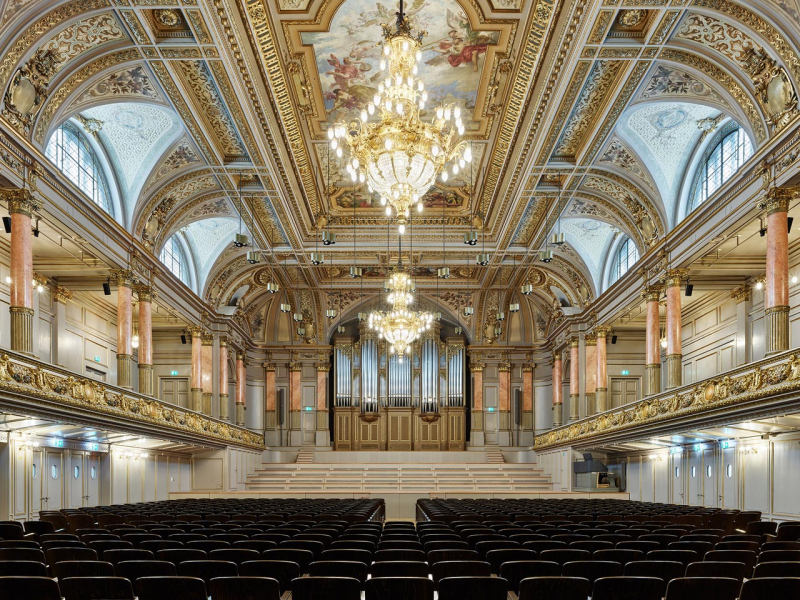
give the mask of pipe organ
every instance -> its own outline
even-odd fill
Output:
[[[412,344],[410,353],[403,356],[390,353],[388,344],[361,322],[358,339],[341,337],[335,339],[334,383],[335,387],[334,447],[338,450],[463,450],[465,446],[465,368],[466,352],[464,339],[460,337],[441,339],[439,323],[435,324]]]

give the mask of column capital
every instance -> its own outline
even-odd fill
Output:
[[[611,331],[611,326],[597,326],[594,328],[597,338],[606,338]]]
[[[584,336],[584,341],[586,346],[596,346],[597,340],[597,336],[593,333],[589,333]]]
[[[642,293],[643,299],[647,302],[658,302],[664,289],[664,286],[660,284],[653,284],[644,287]]]
[[[210,333],[205,332],[201,334],[202,345],[205,346],[211,346],[213,343],[213,335]]]
[[[290,372],[300,372],[302,369],[302,362],[293,361],[286,364]]]
[[[237,350],[236,353],[236,360],[238,361],[242,361],[244,365],[247,365],[248,363],[246,352],[242,350]]]
[[[10,214],[22,214],[31,217],[33,213],[41,209],[41,202],[33,196],[32,192],[26,188],[6,188],[0,190],[0,200],[5,200],[8,204],[8,210]]]
[[[511,372],[512,368],[512,364],[508,362],[503,362],[499,364],[499,372]]]
[[[474,373],[481,373],[483,372],[485,368],[485,364],[483,363],[477,362],[479,363],[470,363],[470,371]]]
[[[131,287],[139,281],[131,269],[116,269],[111,271],[110,276],[111,280],[115,282],[119,286]]]
[[[768,190],[764,198],[757,203],[758,207],[765,210],[767,216],[775,213],[784,212],[788,212],[790,201],[800,195],[800,186],[772,188]]]
[[[219,343],[220,347],[228,347],[229,341],[229,339],[227,335],[223,335],[219,336]]]
[[[522,369],[523,373],[533,373],[536,365],[532,363],[533,364],[526,364],[522,366]]]
[[[187,329],[187,330],[190,334],[192,338],[201,338],[203,334],[204,329],[200,326],[193,326],[188,328]]]
[[[579,337],[577,336],[570,336],[569,339],[569,344],[571,348],[578,348],[579,346]]]
[[[269,362],[264,362],[262,365],[266,372],[274,372],[276,371],[276,367],[275,363]]]
[[[551,353],[551,363],[555,365],[555,362],[561,362],[562,360],[561,350],[553,350]]]
[[[329,372],[331,368],[331,367],[330,363],[317,363],[316,368],[317,372]]]
[[[151,302],[156,297],[156,293],[151,286],[142,284],[137,284],[133,288],[137,295],[139,302]]]
[[[664,287],[678,287],[684,284],[688,279],[688,269],[670,269],[666,271],[664,278]]]
[[[744,302],[750,300],[750,287],[746,284],[742,284],[730,292],[730,297],[738,303]]]
[[[66,304],[68,300],[72,300],[73,296],[72,292],[67,288],[62,286],[56,285],[53,290],[53,294],[55,301],[64,304]]]

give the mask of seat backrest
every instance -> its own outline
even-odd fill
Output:
[[[272,578],[278,581],[281,593],[282,594],[290,589],[293,580],[300,577],[301,573],[300,566],[294,562],[278,560],[259,560],[257,561],[250,561],[243,563],[239,566],[239,572],[240,576],[254,577],[263,577]]]
[[[58,584],[52,579],[48,577],[30,576],[4,576],[0,578],[0,598],[12,600],[21,599],[52,600],[61,600],[61,595]]]
[[[686,565],[701,560],[702,557],[696,552],[692,550],[664,549],[652,551],[647,553],[646,560],[662,560],[680,562]]]
[[[348,577],[358,579],[362,584],[366,580],[369,573],[369,569],[367,565],[361,562],[353,561],[314,561],[309,567],[309,576],[325,576]]]
[[[621,576],[623,572],[623,567],[620,563],[608,561],[594,560],[578,561],[564,563],[562,567],[562,576],[581,577],[586,578],[593,584],[596,579],[606,576]]]
[[[674,579],[668,583],[665,600],[735,600],[738,596],[741,586],[740,582],[732,578],[710,577],[685,577]]]
[[[774,577],[800,578],[800,562],[792,561],[776,561],[761,563],[756,565],[753,574],[753,578]]]
[[[263,560],[292,561],[298,564],[302,573],[307,573],[309,564],[314,561],[314,554],[309,550],[285,548],[279,548],[268,550],[262,553],[261,558]]]
[[[261,558],[261,554],[257,551],[243,548],[224,548],[226,549],[213,550],[207,554],[210,560],[218,560],[234,562],[238,565],[244,562],[258,560]]]
[[[482,561],[442,561],[431,564],[431,568],[434,584],[445,577],[474,576],[490,576],[492,573],[492,568],[489,563]]]
[[[47,570],[45,564],[39,561],[19,560],[2,560],[0,563],[0,577],[11,576],[22,576],[43,577],[47,576]]]
[[[584,578],[568,577],[547,577],[533,577],[522,580],[520,584],[519,600],[540,600],[544,598],[562,600],[585,600],[591,593],[591,586],[588,580]]]
[[[291,585],[292,595],[292,600],[319,600],[323,598],[339,600],[361,600],[361,584],[357,579],[340,577],[301,577],[293,580]]]
[[[726,562],[739,562],[744,563],[751,572],[757,561],[757,555],[755,552],[743,550],[715,550],[705,554],[703,558],[704,561]]]
[[[177,600],[207,600],[206,586],[202,579],[194,577],[168,576],[140,577],[136,582],[135,589],[138,600]]]
[[[194,560],[205,560],[208,554],[204,551],[199,549],[183,548],[179,548],[177,549],[170,549],[160,550],[156,552],[155,557],[157,560],[161,560],[171,562],[176,565],[176,566],[185,561]]]
[[[373,578],[380,577],[380,578],[391,577],[428,577],[431,569],[427,563],[415,561],[385,561],[383,562],[375,562],[370,567],[370,573]]]
[[[650,560],[636,561],[627,563],[624,567],[624,576],[641,577],[654,577],[662,579],[667,583],[671,580],[685,575],[686,566],[682,562],[670,561]]]
[[[379,550],[374,553],[373,558],[374,562],[399,561],[412,561],[423,562],[427,559],[425,553],[421,550]]]
[[[479,576],[468,576],[448,577],[441,579],[438,583],[438,600],[506,600],[508,596],[507,590],[508,582],[504,579],[499,577]]]
[[[11,560],[30,561],[45,563],[45,554],[39,548],[0,548],[0,560],[4,561]]]
[[[59,581],[60,592],[66,600],[134,600],[133,588],[130,581],[124,577],[102,576],[91,576],[87,577],[68,577]]]
[[[47,564],[51,566],[58,562],[64,561],[87,560],[98,561],[98,555],[96,551],[88,548],[74,547],[58,547],[54,548],[50,548],[45,551],[45,556]]]
[[[115,569],[117,576],[124,577],[134,581],[141,577],[156,576],[177,576],[177,568],[173,563],[159,560],[133,560],[131,561],[123,561],[116,564]]]
[[[773,562],[777,561],[786,562],[792,561],[793,562],[800,562],[800,550],[762,550],[758,556],[757,563]]]
[[[762,578],[756,578],[746,581],[742,587],[741,591],[740,600],[769,600],[795,598],[800,598],[800,578],[796,577],[764,577]]]
[[[594,560],[618,562],[623,566],[630,562],[644,559],[646,555],[642,551],[634,549],[613,548],[615,549],[603,549],[595,551],[592,556]]]
[[[559,549],[564,549],[568,547],[565,542],[556,541],[548,539],[549,540],[537,540],[523,543],[524,548],[533,550],[539,553],[546,550]]]
[[[592,600],[662,600],[666,589],[666,583],[661,579],[656,577],[612,576],[595,579],[592,591]]]
[[[109,577],[115,575],[114,565],[106,561],[63,561],[55,564],[52,569],[52,574],[59,580],[70,577]]]
[[[198,560],[196,561],[187,561],[181,562],[177,568],[179,576],[197,577],[202,579],[207,584],[213,577],[238,576],[238,568],[235,562],[216,560]]]
[[[714,550],[743,550],[755,552],[759,551],[759,542],[743,541],[723,541],[717,543],[714,548]]]
[[[706,561],[702,562],[691,563],[687,566],[686,577],[728,577],[736,579],[741,583],[745,577],[749,576],[750,572],[744,563],[723,561]]]
[[[485,558],[492,566],[495,573],[499,573],[500,567],[504,562],[517,561],[527,561],[537,560],[538,556],[536,552],[530,549],[518,548],[509,548],[505,549],[499,549],[487,551]]]
[[[591,553],[585,550],[571,549],[555,549],[551,550],[546,550],[539,553],[539,560],[556,562],[562,565],[568,562],[589,560],[591,557]]]
[[[209,582],[208,590],[214,600],[279,600],[281,594],[278,582],[273,579],[261,577],[216,577]]]
[[[434,594],[433,582],[426,577],[374,577],[365,582],[365,600],[404,600],[413,598],[415,600],[433,600]]]
[[[535,577],[553,577],[561,575],[561,566],[557,562],[536,560],[534,561],[514,561],[503,563],[500,570],[500,576],[508,581],[508,590],[519,594],[520,584],[522,580]]]

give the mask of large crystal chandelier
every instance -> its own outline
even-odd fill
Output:
[[[404,355],[408,353],[411,344],[420,337],[421,333],[430,327],[433,317],[430,313],[416,311],[409,308],[414,299],[412,278],[408,272],[399,265],[391,272],[386,284],[388,295],[387,300],[391,307],[388,311],[374,311],[370,313],[368,323],[370,327],[378,332],[379,337],[385,338],[390,345],[390,353],[397,353],[401,362]]]
[[[432,119],[423,121],[427,96],[423,81],[417,77],[418,63],[422,59],[421,40],[426,31],[413,38],[401,1],[395,32],[383,23],[384,36],[382,58],[379,65],[385,76],[371,102],[361,111],[360,119],[348,124],[343,122],[336,123],[327,131],[331,146],[341,158],[343,144],[348,145],[349,155],[347,169],[353,181],[366,182],[370,193],[378,193],[388,216],[396,215],[401,235],[404,231],[413,204],[422,212],[422,198],[440,175],[442,182],[457,174],[472,158],[471,149],[459,139],[465,130],[460,107],[438,106]],[[445,169],[451,164],[450,173]]]

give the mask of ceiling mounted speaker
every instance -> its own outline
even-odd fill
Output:
[[[102,284],[104,295],[108,296],[112,294],[111,293],[110,282],[107,281]]]
[[[257,264],[261,262],[261,253],[257,251],[251,251],[247,253],[246,259],[249,264]]]
[[[441,267],[437,269],[437,274],[439,278],[446,279],[450,277],[450,271],[449,267]]]
[[[352,266],[350,268],[350,277],[353,278],[358,278],[362,277],[363,273],[362,267]]]
[[[324,253],[318,252],[312,252],[310,256],[310,261],[312,265],[319,265],[324,263]]]
[[[336,309],[335,309],[330,308],[326,310],[326,316],[328,319],[332,319],[336,318],[337,314],[338,314]]]
[[[490,260],[490,254],[488,253],[479,253],[476,259],[476,263],[481,266],[486,266],[489,264]]]
[[[337,328],[337,333],[342,334],[344,334],[346,330],[344,326],[343,325],[339,325]]]
[[[565,233],[552,233],[550,239],[550,243],[557,246],[561,245],[565,243]]]
[[[291,312],[292,309],[291,304],[285,303],[281,303],[280,306],[280,311],[283,313],[287,313]]]
[[[539,252],[539,260],[544,263],[549,263],[553,260],[553,255],[552,251],[548,250],[543,250]]]
[[[465,317],[473,316],[474,312],[474,308],[472,306],[468,306],[463,309],[463,313]]]
[[[519,303],[511,303],[509,306],[509,312],[514,313],[516,313],[520,311],[520,307]]]
[[[244,247],[249,245],[249,237],[245,234],[238,233],[234,235],[234,239],[233,243],[234,247],[239,248]]]
[[[303,319],[303,314],[301,313],[293,313],[293,320],[296,322],[301,322]]]
[[[357,316],[358,320],[361,322],[366,321],[368,317],[367,313],[365,312],[359,312]]]
[[[439,311],[437,311],[433,313],[433,319],[437,321],[440,321],[442,317],[442,313]]]
[[[688,284],[688,282],[685,288],[685,296],[688,297],[692,296],[693,290],[693,284]]]
[[[322,235],[322,241],[324,245],[332,245],[336,243],[336,235],[328,231],[324,231]]]
[[[473,246],[477,245],[478,241],[478,237],[477,232],[473,231],[464,234],[464,244],[468,245]]]
[[[278,284],[274,282],[268,282],[264,287],[266,292],[272,294],[277,293],[280,289]]]
[[[456,326],[454,329],[454,333],[457,335],[458,335],[462,334],[463,330],[464,329],[460,326]]]
[[[520,290],[523,295],[529,295],[533,293],[534,289],[533,285],[529,284],[525,284],[521,286]]]
[[[501,321],[501,322],[505,320],[505,315],[503,311],[498,311],[496,314],[496,320]]]
[[[304,336],[306,332],[305,328],[301,326],[297,328],[297,335],[302,337],[303,336]]]

